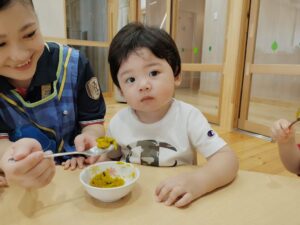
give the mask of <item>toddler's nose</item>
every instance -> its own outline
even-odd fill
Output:
[[[146,78],[147,79],[142,79],[140,82],[139,90],[141,91],[150,90],[151,89],[151,85],[150,81]]]

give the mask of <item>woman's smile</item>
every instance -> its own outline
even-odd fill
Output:
[[[32,57],[29,58],[29,59],[24,62],[19,64],[14,67],[16,70],[20,71],[24,71],[30,68],[32,64]]]

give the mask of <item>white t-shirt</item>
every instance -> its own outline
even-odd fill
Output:
[[[108,130],[108,135],[116,139],[123,153],[122,160],[133,163],[154,166],[173,166],[185,164],[191,164],[195,161],[194,156],[194,150],[198,151],[206,158],[210,156],[226,145],[226,142],[215,133],[202,113],[196,108],[191,105],[178,100],[174,99],[170,108],[166,115],[160,121],[150,124],[142,123],[137,117],[133,110],[129,107],[121,110],[111,119]]]

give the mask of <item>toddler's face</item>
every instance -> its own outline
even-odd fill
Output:
[[[128,104],[138,113],[159,112],[163,115],[168,109],[174,94],[175,87],[181,84],[180,76],[174,77],[173,71],[172,69],[165,59],[157,58],[148,48],[141,48],[130,54],[127,59],[122,62],[118,74],[118,79],[122,93]]]
[[[17,2],[12,4],[3,10],[0,10],[0,75],[9,78],[9,80],[14,86],[18,87],[26,86],[31,80],[35,72],[38,61],[44,49],[44,42],[39,27],[37,18],[33,10],[30,5],[24,5]]]

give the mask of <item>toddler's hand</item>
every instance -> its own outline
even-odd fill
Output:
[[[187,174],[182,174],[178,176],[169,178],[158,185],[158,186],[155,191],[157,201],[159,202],[163,202],[166,204],[165,205],[169,206],[173,204],[177,207],[182,207],[187,205],[190,203],[200,195],[197,192],[197,184],[195,183],[195,179],[196,179],[193,173],[189,173]]]
[[[81,169],[85,166],[84,165],[85,158],[81,156],[79,157],[73,157],[70,159],[69,159],[62,163],[62,166],[64,166],[64,169],[67,170],[67,169],[74,170],[78,167],[80,169]]]
[[[14,183],[23,187],[28,188],[37,188],[42,187],[48,184],[52,179],[55,173],[55,164],[53,159],[48,158],[44,158],[44,154],[38,141],[28,138],[23,138],[13,143],[6,151],[3,155],[1,159],[1,165],[2,169],[5,174],[6,178],[8,184]]]
[[[279,143],[285,143],[291,140],[295,137],[295,131],[292,126],[291,130],[287,127],[291,124],[290,123],[288,120],[284,119],[281,119],[275,122],[274,123],[271,128],[272,135],[272,139],[278,142]]]
[[[87,133],[83,133],[78,135],[77,135],[74,141],[75,145],[77,151],[84,151],[93,147],[97,145],[96,139],[97,138]],[[101,155],[103,156],[97,156],[89,157],[84,160],[84,163],[91,164],[92,164],[98,161],[105,161],[105,154]]]

